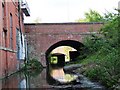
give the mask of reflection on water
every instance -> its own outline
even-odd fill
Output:
[[[65,55],[62,53],[52,53],[54,54],[50,54],[49,57],[48,62],[49,60],[48,69],[48,73],[49,71],[48,76],[49,74],[51,78],[55,81],[56,81],[54,84],[57,82],[59,82],[56,84],[60,83],[58,84],[64,84],[73,83],[71,82],[76,81],[77,77],[77,75],[69,74],[65,73],[63,69],[63,68],[65,65]],[[51,82],[50,84],[52,84]]]
[[[83,76],[78,75],[66,74],[64,73],[63,68],[58,68],[60,69],[56,70],[55,69],[51,71],[51,76],[55,77],[53,78],[62,82],[64,82],[71,81],[77,79],[76,83],[62,84],[55,84],[53,85],[47,82],[51,81],[53,83],[54,80],[49,77],[46,73],[47,73],[45,67],[43,70],[35,75],[35,73],[33,74],[34,71],[30,72],[32,71],[25,73],[27,72],[20,72],[13,75],[3,80],[0,80],[0,89],[9,88],[19,88],[21,90],[25,90],[31,88],[38,88],[44,90],[44,89],[49,90],[49,89],[51,90],[55,90],[60,88],[65,89],[70,89],[70,90],[78,88],[76,89],[79,90],[77,89],[81,90],[103,90],[103,88],[97,84],[91,82]],[[93,89],[96,87],[98,89]]]
[[[0,83],[1,84],[1,88],[47,88],[51,86],[47,83],[46,78],[46,69],[43,69],[42,72],[38,73],[40,74],[34,75],[33,74],[26,72],[28,73],[22,72],[20,72],[9,77],[3,80],[2,81],[1,79],[2,83]]]
[[[18,88],[28,88],[26,87],[27,85],[26,86],[26,82],[27,84],[26,79],[23,79],[20,83],[20,87]]]
[[[73,81],[77,79],[77,75],[67,74],[64,72],[63,68],[60,68],[56,69],[52,69],[50,73],[50,74],[54,79],[58,81],[62,84],[68,83]]]

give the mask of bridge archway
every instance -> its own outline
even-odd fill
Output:
[[[46,60],[46,64],[47,66],[49,62],[48,57],[49,55],[52,51],[53,50],[58,47],[61,46],[69,46],[75,49],[79,52],[79,51],[83,50],[83,47],[85,47],[81,42],[73,40],[64,40],[60,41],[56,43],[49,47],[45,54]]]
[[[103,23],[97,23],[93,22],[91,23],[41,23],[35,24],[31,23],[29,24],[25,24],[25,29],[26,39],[28,43],[28,47],[29,51],[28,54],[30,59],[32,59],[34,57],[38,59],[42,64],[42,65],[46,67],[46,63],[47,59],[46,57],[52,49],[56,48],[56,47],[64,45],[72,47],[78,50],[79,50],[79,45],[81,48],[82,43],[81,44],[79,43],[84,41],[84,38],[88,36],[89,37],[92,33],[96,34],[100,34],[98,33],[97,33],[103,25]],[[68,42],[70,41],[68,40],[74,40],[72,41]]]

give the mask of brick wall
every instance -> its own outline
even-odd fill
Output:
[[[2,24],[0,24],[0,47],[2,44]],[[0,50],[0,66],[2,65],[2,50]],[[0,16],[3,16],[2,15],[2,7],[1,0],[0,1]],[[2,74],[1,71],[2,73],[2,68],[0,67],[0,76],[1,78]],[[2,18],[0,17],[0,22],[2,22]]]
[[[11,74],[17,70],[17,66],[18,62],[16,55],[17,57],[16,51],[17,53],[16,46],[16,31],[17,27],[18,29],[20,28],[19,24],[19,20],[18,15],[19,17],[18,10],[18,2],[15,2],[12,0],[11,1],[9,0],[9,2],[4,2],[6,3],[1,2],[3,0],[0,0],[0,79],[1,78],[5,77],[7,75]],[[12,34],[12,40],[13,40],[12,44],[13,48],[10,48],[10,14],[12,14],[12,20],[13,22],[12,29],[13,27],[12,31],[13,29]],[[24,32],[24,28],[23,24],[22,15],[23,14],[21,10],[21,20],[20,18],[22,32]],[[4,20],[3,19],[3,4],[4,6]],[[3,24],[3,20],[4,22]],[[5,33],[6,31],[6,35]]]
[[[43,23],[41,24],[25,24],[25,32],[27,36],[28,45],[29,49],[28,51],[29,55],[30,58],[34,58],[34,57],[38,59],[44,66],[46,66],[45,53],[49,47],[58,42],[64,40],[74,40],[76,41],[83,42],[83,38],[90,35],[91,31],[93,33],[99,30],[100,28],[103,24],[101,23]]]

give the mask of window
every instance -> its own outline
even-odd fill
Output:
[[[6,47],[7,47],[6,43],[7,35],[7,31],[5,27],[5,7],[4,0],[2,2],[2,23],[3,29],[2,33],[3,41],[3,46]]]
[[[10,48],[13,49],[13,18],[11,12],[10,15]]]
[[[2,5],[2,17],[3,21],[2,25],[3,23],[3,27],[4,29],[5,21],[5,7],[3,3]]]
[[[7,47],[6,41],[7,37],[7,32],[3,31],[2,34],[3,40],[2,44],[3,42],[3,47]]]
[[[20,42],[21,44],[20,38],[21,40],[20,36],[20,32],[18,28],[16,28],[16,42],[17,54],[17,59],[21,58],[20,57]]]

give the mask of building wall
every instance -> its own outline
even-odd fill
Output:
[[[0,24],[0,46],[2,46],[2,24]],[[2,50],[0,49],[0,66],[2,65]],[[1,4],[1,0],[0,0],[0,16],[2,16],[2,4]],[[2,68],[0,67],[0,78],[2,76],[2,73],[1,73],[2,72]],[[0,22],[2,22],[2,18],[0,17]],[[1,83],[1,82],[0,82]],[[0,85],[1,85],[1,84]],[[1,86],[0,87],[1,87]]]
[[[17,60],[17,54],[16,39],[16,29],[19,29],[19,31],[21,27],[22,33],[24,33],[24,29],[23,22],[22,17],[23,19],[23,13],[21,9],[20,12],[20,20],[19,17],[18,6],[18,2],[14,2],[14,0],[9,0],[9,2],[8,2],[5,0],[5,2],[2,2],[2,0],[0,0],[0,78],[2,78],[10,74],[11,74],[16,71],[19,63],[19,60]],[[11,39],[10,29],[12,25],[12,44],[10,47],[10,37]],[[10,13],[12,16],[12,20],[13,24],[10,26],[11,22],[10,24]],[[3,12],[4,14],[4,21],[3,18]],[[19,24],[19,19],[20,21],[21,24]],[[4,9],[3,11],[3,7],[4,5]],[[12,49],[11,47],[12,45]]]

